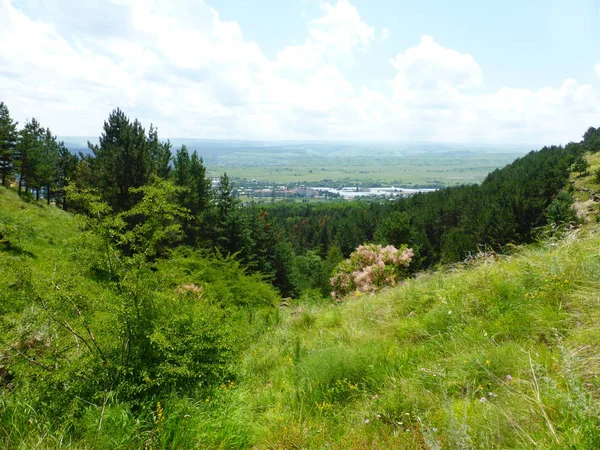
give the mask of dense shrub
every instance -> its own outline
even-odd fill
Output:
[[[351,254],[350,258],[339,264],[335,270],[330,282],[333,289],[332,296],[335,300],[339,300],[353,291],[366,292],[374,292],[386,286],[395,286],[398,282],[404,267],[408,267],[413,256],[412,249],[405,248],[397,249],[391,245],[384,247],[374,244],[360,246]]]

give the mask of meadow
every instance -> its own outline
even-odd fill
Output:
[[[322,184],[360,184],[366,186],[389,185],[421,187],[442,187],[464,184],[480,183],[488,173],[511,162],[531,150],[528,146],[474,145],[443,143],[377,142],[363,143],[357,142],[241,141],[188,139],[170,139],[173,149],[177,150],[183,145],[203,158],[209,177],[219,177],[225,172],[235,181],[250,180],[286,185],[291,184],[310,184],[314,186]],[[96,142],[98,138],[86,137],[61,137],[71,151],[89,153],[86,141]]]
[[[482,253],[466,262],[423,272],[401,286],[373,294],[356,294],[336,304],[309,293],[264,317],[249,317],[241,322],[261,330],[228,365],[228,377],[204,389],[155,395],[138,407],[112,392],[87,402],[77,397],[66,403],[59,422],[44,402],[55,407],[56,398],[47,397],[32,378],[27,391],[14,385],[23,375],[15,373],[15,380],[5,377],[0,391],[0,443],[7,448],[106,449],[128,448],[313,449],[411,449],[598,448],[600,444],[600,417],[596,403],[600,394],[599,349],[600,234],[594,220],[581,229],[548,237],[536,244],[514,248],[510,256]],[[76,268],[86,262],[76,220],[69,214],[50,206],[24,202],[2,188],[0,199],[5,229],[17,238],[0,255],[6,264],[0,274],[4,306],[3,327],[12,329],[21,315],[27,319],[10,334],[12,339],[34,331],[45,340],[46,325],[29,316],[35,308],[27,297],[34,287],[41,295],[47,285],[60,294],[107,298],[107,289],[96,276],[79,275]],[[161,288],[160,301],[167,301],[167,291],[189,275],[167,264],[158,271],[175,278]],[[50,395],[70,397],[58,387],[66,382],[57,371],[56,386],[47,388]],[[100,309],[86,326],[98,327],[107,313]],[[99,343],[111,338],[104,327],[94,330]],[[32,371],[26,359],[11,368]],[[60,281],[63,272],[78,283]],[[5,361],[13,361],[15,356],[4,352]],[[88,375],[82,366],[75,375]],[[32,265],[29,271],[15,261]],[[78,318],[74,315],[68,320],[71,327]],[[83,260],[72,252],[79,247]],[[579,180],[592,186],[587,176]]]
[[[304,159],[290,163],[280,162],[263,165],[246,165],[241,163],[213,164],[207,163],[207,173],[215,178],[225,172],[233,179],[253,179],[285,185],[290,183],[305,184],[315,184],[332,182],[350,185],[359,184],[367,186],[384,185],[427,187],[451,186],[463,184],[480,183],[488,173],[511,162],[518,156],[514,154],[501,154],[497,155],[480,155],[468,157],[459,157],[452,155],[427,155],[398,158],[360,158]]]
[[[265,155],[255,155],[251,153],[237,154],[233,157],[216,161],[207,161],[207,173],[215,178],[225,172],[234,180],[257,180],[285,185],[294,184],[325,185],[330,184],[374,186],[391,185],[409,187],[442,187],[466,184],[480,183],[488,173],[511,162],[522,154],[509,152],[510,153],[440,153],[399,156],[339,156],[327,158],[317,157],[300,157],[287,159],[278,154],[265,159]]]

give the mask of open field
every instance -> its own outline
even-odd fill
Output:
[[[237,141],[192,139],[170,139],[173,154],[184,144],[190,152],[196,151],[206,164],[208,174],[212,177],[220,176],[225,172],[232,178],[238,180],[255,180],[277,184],[348,185],[359,184],[365,186],[387,185],[429,187],[438,187],[481,182],[490,171],[502,167],[531,150],[528,146],[470,145],[446,143],[368,142]],[[70,151],[88,153],[87,142],[97,143],[97,137],[63,137]]]
[[[361,157],[319,159],[306,158],[290,162],[281,161],[273,162],[264,165],[246,165],[243,161],[215,164],[207,163],[209,176],[218,176],[225,172],[233,179],[253,179],[280,184],[297,183],[301,184],[328,183],[332,182],[344,184],[422,186],[449,186],[468,183],[480,183],[488,173],[511,162],[521,155],[513,153],[504,153],[500,154],[439,154],[398,157],[367,158]]]
[[[375,186],[381,185],[426,186],[438,187],[481,182],[488,173],[513,161],[527,151],[524,147],[481,147],[452,144],[395,143],[271,143],[260,145],[241,144],[237,147],[224,149],[218,155],[200,147],[197,152],[213,156],[204,157],[210,176],[217,176],[225,172],[233,179],[253,179],[281,184],[333,184]]]

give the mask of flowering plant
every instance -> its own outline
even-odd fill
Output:
[[[401,268],[409,265],[413,256],[413,250],[405,247],[398,249],[390,245],[385,247],[375,244],[361,245],[351,254],[349,258],[338,265],[334,271],[330,283],[333,288],[332,297],[338,301],[353,291],[365,293],[377,291],[386,286],[395,286],[398,282]]]

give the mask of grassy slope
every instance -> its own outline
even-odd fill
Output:
[[[600,348],[600,236],[592,224],[562,240],[518,249],[512,257],[482,257],[468,266],[423,275],[398,288],[377,295],[352,298],[340,305],[303,306],[281,311],[280,323],[251,348],[239,364],[238,382],[224,385],[207,399],[165,399],[166,424],[184,435],[178,445],[182,448],[366,448],[599,448]],[[0,282],[9,285],[22,278],[21,268],[25,260],[33,273],[52,271],[56,263],[77,271],[72,238],[78,234],[74,218],[54,208],[23,203],[12,193],[0,187],[0,211],[20,226],[23,239],[19,250],[0,253]],[[57,437],[24,435],[23,446],[87,448],[85,443],[74,445]],[[134,427],[115,426],[113,439],[106,435],[106,449],[127,446],[127,438],[118,446],[117,434]],[[88,284],[79,289],[101,289],[95,282],[74,279]],[[122,414],[115,404],[115,415]]]
[[[453,272],[430,274],[379,295],[351,299],[341,305],[296,309],[286,316],[279,329],[255,346],[245,363],[246,379],[236,395],[249,420],[255,421],[257,448],[508,448],[598,448],[600,444],[598,405],[600,382],[598,369],[600,326],[600,237],[593,231],[570,235],[565,241],[520,250],[516,255],[495,260],[483,258],[472,267],[464,267]]]
[[[70,272],[77,273],[77,264],[71,259],[77,249],[71,241],[79,234],[75,217],[53,206],[46,206],[44,202],[26,202],[21,200],[14,191],[0,186],[0,226],[5,232],[4,239],[11,243],[8,251],[4,242],[0,254],[0,314],[5,314],[4,305],[10,304],[14,305],[15,296],[22,296],[22,305],[28,303],[26,284],[37,281],[35,274],[50,274],[55,271],[58,264],[69,266]],[[1,319],[8,320],[5,316]]]
[[[400,287],[376,295],[351,298],[343,304],[311,307],[301,306],[285,313],[279,327],[254,346],[244,362],[244,380],[231,397],[239,415],[254,424],[249,430],[257,448],[589,448],[600,448],[600,365],[600,234],[596,225],[589,224],[561,239],[517,249],[511,257],[483,256],[450,271],[424,274]],[[591,176],[572,178],[575,189],[596,189]],[[592,155],[590,174],[600,163],[600,157]]]

